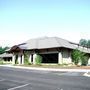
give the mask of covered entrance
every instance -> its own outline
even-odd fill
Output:
[[[13,53],[12,62],[12,64],[24,64],[24,53],[23,49],[22,49],[18,46],[16,45],[12,47],[9,51],[11,53]]]
[[[58,63],[58,53],[51,53],[53,54],[49,53],[51,54],[40,54],[41,57],[42,55],[42,63]]]

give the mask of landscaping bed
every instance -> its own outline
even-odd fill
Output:
[[[22,66],[27,67],[31,67],[44,68],[50,68],[63,69],[90,69],[90,66],[67,66],[55,65],[19,65]]]

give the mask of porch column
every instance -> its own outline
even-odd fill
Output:
[[[31,58],[32,60],[32,55],[30,53],[29,58],[29,63],[32,63],[31,60],[32,62]]]
[[[63,53],[59,52],[58,57],[58,64],[62,64],[63,62],[62,54]]]
[[[22,64],[24,64],[24,53],[22,56]]]
[[[90,65],[90,56],[88,60],[88,65]]]
[[[12,59],[12,63],[14,66],[15,62],[15,55],[13,53]]]
[[[35,57],[36,59],[37,54],[33,54],[33,64],[36,64]]]
[[[21,57],[22,56],[18,55],[18,63],[20,66],[21,62]]]

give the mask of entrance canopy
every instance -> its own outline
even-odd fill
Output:
[[[12,53],[13,52],[21,52],[23,50],[17,45],[14,46],[8,51]]]

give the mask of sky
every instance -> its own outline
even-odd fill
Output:
[[[90,39],[90,0],[0,0],[0,46],[11,46],[22,43],[32,38],[42,37],[46,36],[51,37],[58,37],[74,42],[78,43],[81,38],[86,39]]]

